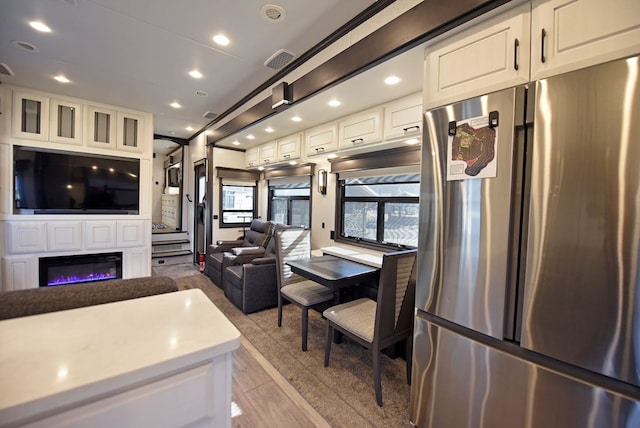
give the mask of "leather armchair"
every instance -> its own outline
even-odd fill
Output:
[[[275,259],[275,231],[288,228],[288,225],[276,224],[268,244],[262,257],[255,258],[248,262],[229,265],[224,269],[223,286],[226,297],[237,307],[247,314],[271,307],[277,306],[278,294]]]
[[[265,247],[272,233],[273,223],[271,222],[258,219],[254,219],[245,235],[244,239],[231,241],[217,241],[217,243],[209,246],[205,263],[205,272],[212,282],[222,289],[223,277],[224,268],[232,264],[240,264],[264,255]]]

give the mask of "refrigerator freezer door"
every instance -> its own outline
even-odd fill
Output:
[[[595,428],[624,428],[640,426],[639,403],[633,399],[578,380],[529,361],[525,354],[518,357],[491,347],[430,322],[418,313],[415,326],[414,357],[410,410],[410,420],[418,428],[532,427]]]
[[[514,171],[514,120],[517,102],[524,106],[524,88],[516,88],[495,93],[435,110],[426,113],[422,161],[418,277],[416,293],[416,307],[461,325],[501,339],[504,334],[505,303],[513,246],[517,244],[517,237],[512,239]],[[447,181],[451,177],[451,160],[456,157],[456,147],[449,135],[449,128],[458,129],[471,119],[489,116],[493,112],[497,112],[499,120],[496,132],[494,160],[495,176],[487,178],[471,178]]]
[[[604,64],[536,82],[536,104],[532,168],[522,345],[539,353],[636,385],[640,385],[640,279],[638,271],[640,255],[640,101],[639,61],[637,57]]]

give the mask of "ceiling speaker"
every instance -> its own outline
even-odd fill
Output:
[[[280,49],[269,58],[265,61],[264,66],[271,68],[276,70],[281,68],[292,60],[296,56],[293,53],[284,49]]]
[[[219,115],[210,111],[208,111],[203,114],[203,118],[210,119],[214,119]]]

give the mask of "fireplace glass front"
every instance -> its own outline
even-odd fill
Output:
[[[88,254],[68,256],[39,258],[39,286],[43,287],[86,282],[91,282],[122,278],[122,252],[113,252],[115,253]]]

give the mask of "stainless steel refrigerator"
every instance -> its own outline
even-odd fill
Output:
[[[445,428],[470,427],[640,427],[640,107],[639,57],[633,57],[579,70],[426,112],[421,179],[419,249],[410,418],[414,426]]]

